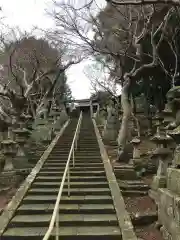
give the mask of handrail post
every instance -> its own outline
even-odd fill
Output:
[[[56,240],[59,240],[59,208],[58,206],[58,211],[56,215]]]
[[[73,149],[73,154],[72,152],[73,156],[73,168],[75,165],[75,161],[74,150],[74,146]]]
[[[78,137],[76,137],[75,144],[75,151],[77,148],[77,141]]]
[[[70,170],[68,165],[68,197],[70,197]]]

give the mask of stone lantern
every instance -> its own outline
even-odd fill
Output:
[[[141,158],[140,153],[141,155],[140,151],[139,146],[141,142],[142,141],[138,138],[137,137],[133,138],[131,142],[133,146],[133,159],[130,160],[129,164],[135,164],[135,165],[139,163],[140,163],[141,159],[140,160],[140,156]]]
[[[180,166],[180,126],[178,127],[174,130],[168,133],[174,140],[176,144],[176,147],[174,153],[174,157],[172,163],[172,167],[176,168],[176,167]]]
[[[17,158],[16,162],[18,167],[23,168],[24,166],[24,168],[28,167],[29,163],[28,165],[28,157],[26,153],[25,146],[29,138],[30,134],[29,130],[25,128],[19,128],[12,131],[15,133],[16,137],[16,141],[18,144],[19,145],[16,157]]]
[[[158,132],[158,133],[154,135],[151,139],[151,141],[155,142],[156,145],[156,149],[165,148],[169,147],[168,146],[173,140],[170,136],[165,133],[167,132],[162,133]],[[153,164],[156,169],[157,169],[157,168],[159,164],[159,160],[156,156],[158,155],[155,154],[154,156],[153,152],[152,155],[150,152],[151,156],[151,159]]]
[[[166,108],[162,111],[163,117],[164,118],[163,123],[164,127],[168,126],[170,123],[174,121],[172,109],[171,111],[169,104],[166,104],[165,107]]]
[[[10,125],[9,123],[10,121],[9,122],[4,120],[5,119],[0,119],[0,147],[1,145],[0,154],[0,172],[2,172],[4,168],[5,162],[5,158],[3,153],[2,148],[1,142],[5,140],[6,138],[7,140],[8,135],[9,125]],[[7,119],[9,120],[11,119]]]
[[[169,108],[172,110],[172,114],[174,118],[174,121],[172,122],[168,125],[168,129],[172,130],[176,128],[180,125],[180,86],[176,86],[176,87],[171,88],[168,92],[166,96],[167,96],[168,104]]]
[[[116,110],[114,105],[112,101],[111,100],[110,104],[107,109],[108,114],[107,119],[105,124],[104,129],[102,133],[104,141],[111,143],[116,142],[118,136],[119,122],[118,115],[118,111]]]
[[[153,178],[153,180],[151,186],[151,190],[149,190],[149,193],[150,197],[154,199],[156,203],[157,201],[158,203],[158,192],[157,192],[159,188],[164,188],[166,187],[167,177],[167,169],[170,163],[171,156],[172,152],[167,148],[165,148],[161,147],[163,148],[158,148],[153,151],[152,154],[152,158],[159,162],[158,163],[158,167],[156,175]]]
[[[161,148],[162,147],[167,148],[168,146],[173,140],[169,135],[168,136],[165,130],[164,133],[160,133],[160,136],[159,134],[155,134],[151,139],[151,141],[155,142],[155,143],[157,147],[157,148]]]
[[[53,113],[51,113],[50,115],[49,113],[48,120],[50,123],[53,123],[55,118],[55,114]]]
[[[45,117],[44,119],[40,118],[36,118],[33,125],[34,125],[34,127],[35,131],[32,131],[31,137],[35,140],[35,142],[47,141],[49,143],[50,140],[51,142],[51,129],[49,129],[49,123],[47,119]]]
[[[149,195],[157,202],[158,202],[158,198],[157,193],[158,188],[162,187],[166,187],[167,168],[171,163],[172,155],[172,151],[168,148],[169,144],[174,140],[168,135],[167,135],[166,131],[161,127],[161,130],[159,123],[157,126],[157,132],[151,140],[151,141],[155,142],[156,146],[156,148],[151,154],[151,161],[155,163],[153,165],[156,167],[157,171],[156,175],[154,176],[152,184],[151,189],[149,192]]]
[[[161,227],[160,231],[161,231],[164,239],[179,239],[180,233],[180,203],[179,205],[180,199],[180,143],[180,86],[177,86],[170,89],[167,94],[167,98],[173,113],[174,121],[168,125],[168,134],[173,138],[176,143],[176,148],[174,153],[174,157],[172,161],[172,166],[168,167],[167,172],[167,184],[166,188],[158,188],[158,221],[162,227]]]
[[[147,116],[148,122],[149,123],[148,126],[147,132],[147,136],[149,136],[149,137],[153,135],[152,128],[152,116]]]
[[[26,126],[29,131],[32,131],[33,129],[33,117],[32,116],[28,114],[28,115],[25,116],[26,120]]]
[[[54,131],[55,133],[60,131],[60,130],[62,126],[60,118],[60,114],[61,116],[60,112],[56,112],[55,114],[54,125]]]
[[[159,113],[157,113],[153,118],[152,120],[153,124],[156,128],[156,134],[159,135],[160,135],[161,130],[163,125],[162,122],[163,124],[163,118],[161,114]]]
[[[52,139],[53,138],[55,134],[54,132],[55,128],[54,130],[56,119],[56,113],[54,112],[50,114],[48,118],[48,126],[50,138],[51,141]]]
[[[13,161],[16,151],[16,142],[10,139],[6,139],[8,140],[3,140],[1,143],[3,155],[4,155],[5,159],[4,171],[10,171],[14,170]]]

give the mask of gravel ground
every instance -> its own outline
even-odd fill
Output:
[[[160,232],[160,231],[155,228],[154,224],[150,224],[152,225],[144,226],[146,227],[135,228],[136,235],[137,237],[142,239],[145,240],[163,240],[163,238]]]
[[[128,211],[134,214],[139,213],[137,212],[141,213],[156,212],[156,206],[153,201],[149,196],[141,196],[137,197],[124,197],[124,202],[125,200],[126,207]]]

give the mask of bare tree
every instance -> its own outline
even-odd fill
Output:
[[[81,62],[81,56],[75,56],[70,59],[64,60],[66,53],[66,49],[63,45],[54,46],[51,39],[38,39],[32,36],[20,36],[20,38],[9,41],[2,35],[1,38],[1,55],[0,59],[1,63],[1,82],[0,97],[2,102],[6,101],[6,111],[1,103],[2,112],[7,112],[7,114],[19,117],[22,113],[27,114],[31,113],[35,119],[41,108],[48,108],[49,103],[57,94],[55,89],[62,89],[62,85],[66,84],[62,79],[66,70],[72,65]]]
[[[109,3],[110,3],[115,6],[120,6],[124,5],[122,6],[129,5],[141,5],[158,4],[168,4],[174,6],[180,6],[180,1],[172,0],[166,0],[168,1],[164,0],[105,0]]]
[[[55,1],[55,10],[52,14],[57,26],[56,33],[58,36],[63,35],[63,38],[75,48],[79,48],[81,51],[88,52],[90,56],[96,57],[104,55],[106,65],[110,66],[111,70],[111,76],[117,83],[122,85],[121,102],[123,113],[121,128],[119,132],[118,142],[119,148],[119,159],[124,151],[127,139],[129,117],[133,116],[132,105],[132,90],[136,82],[143,81],[143,76],[148,73],[152,72],[151,70],[159,67],[164,74],[173,80],[177,74],[177,45],[175,42],[175,33],[170,38],[170,22],[173,14],[177,11],[176,7],[169,4],[165,4],[153,5],[151,1],[143,5],[139,4],[135,6],[118,1],[112,1],[103,9],[99,9],[99,13],[95,12],[96,3],[91,1],[78,8],[72,1],[60,2]],[[165,41],[174,58],[175,62],[175,67],[166,68],[166,63],[159,53]],[[148,51],[145,51],[143,43],[148,41],[149,44]]]

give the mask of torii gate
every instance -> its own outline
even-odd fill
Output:
[[[98,102],[96,100],[86,99],[79,99],[81,100],[76,99],[76,100],[69,101],[68,103],[74,103],[75,107],[72,108],[72,110],[75,110],[75,108],[77,112],[84,111],[82,112],[90,113],[92,117],[93,115],[97,110],[99,106]],[[70,111],[70,106],[69,109]]]

